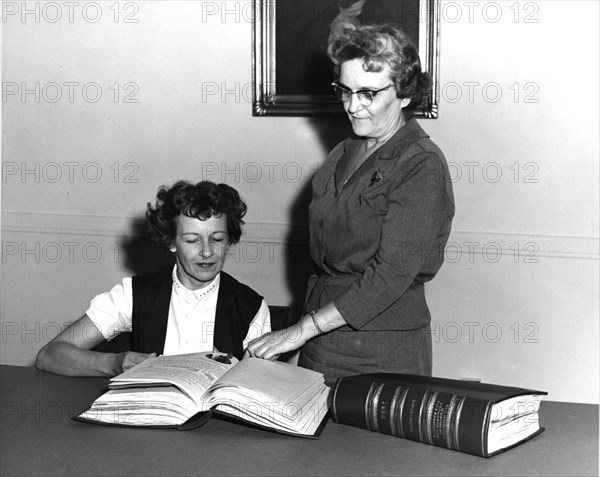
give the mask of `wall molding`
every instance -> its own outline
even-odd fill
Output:
[[[596,260],[600,260],[600,238],[591,237],[484,231],[464,231],[454,230],[451,235],[446,250],[446,256],[449,261],[459,254],[484,254],[492,260],[496,255],[513,256],[516,262],[541,257]],[[3,211],[1,218],[2,233],[122,237],[144,237],[143,216],[136,217],[114,216],[97,216],[73,214],[37,212],[15,212]],[[308,226],[280,223],[246,222],[241,242],[247,243],[271,243],[302,246],[308,245]]]

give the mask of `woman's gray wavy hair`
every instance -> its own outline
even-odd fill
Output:
[[[429,75],[422,71],[420,57],[417,49],[413,43],[400,27],[390,24],[366,25],[357,26],[348,24],[339,30],[338,34],[328,47],[328,54],[334,65],[334,72],[337,79],[340,75],[341,64],[347,61],[358,59],[362,60],[364,70],[370,72],[379,72],[389,65],[391,79],[394,83],[398,98],[405,98],[410,99],[410,104],[405,108],[410,110],[416,108],[430,91],[431,83]]]

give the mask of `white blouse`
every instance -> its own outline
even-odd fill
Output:
[[[220,274],[207,286],[198,290],[189,290],[177,278],[177,265],[175,265],[172,274],[173,282],[165,343],[163,354],[168,355],[210,351],[214,350],[213,342],[215,317],[220,280]],[[131,277],[126,277],[108,292],[97,295],[92,301],[86,313],[102,334],[109,341],[122,332],[130,332],[132,328],[133,294]],[[250,341],[272,330],[268,306],[263,298],[260,308],[251,323],[246,337],[243,341],[244,351]]]

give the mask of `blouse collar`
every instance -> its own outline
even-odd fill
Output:
[[[186,297],[190,299],[193,298],[198,301],[206,297],[212,293],[216,290],[220,282],[220,273],[206,286],[202,288],[195,290],[191,290],[181,283],[177,276],[177,264],[175,264],[173,268],[172,274],[172,278],[175,292],[183,297]]]

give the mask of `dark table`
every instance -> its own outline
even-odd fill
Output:
[[[100,378],[70,378],[44,373],[32,368],[0,365],[1,406],[0,475],[5,476],[21,475],[72,476],[230,475],[341,475],[466,475],[487,476],[532,475],[598,475],[598,405],[543,401],[540,412],[541,424],[547,429],[543,434],[509,451],[487,459],[328,422],[318,440],[290,437],[213,417],[204,427],[189,431],[102,426],[74,421],[70,418],[86,407],[105,389],[108,380]]]

